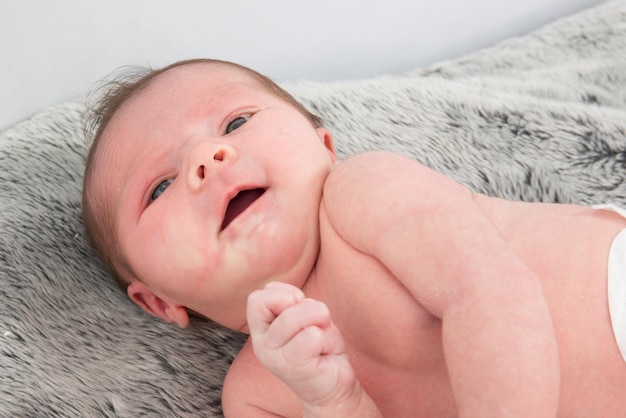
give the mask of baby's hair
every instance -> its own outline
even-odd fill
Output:
[[[89,242],[112,272],[119,287],[126,291],[128,283],[119,270],[119,266],[130,270],[117,252],[117,238],[115,226],[116,215],[113,208],[107,205],[109,199],[93,196],[94,169],[100,143],[104,132],[117,111],[130,99],[145,89],[158,76],[172,69],[186,65],[203,64],[226,66],[243,72],[259,83],[261,87],[293,107],[309,120],[313,127],[318,128],[323,126],[322,119],[310,112],[290,94],[267,77],[247,67],[232,62],[209,59],[194,59],[176,62],[160,69],[153,69],[145,67],[124,67],[103,80],[88,96],[84,125],[84,132],[86,140],[89,145],[83,183],[82,214]]]

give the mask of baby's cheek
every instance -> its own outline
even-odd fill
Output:
[[[173,254],[174,262],[177,266],[181,266],[181,269],[184,271],[192,272],[202,268],[205,261],[202,252],[192,246],[182,243],[176,246],[173,250]]]
[[[173,224],[168,227],[166,232],[163,236],[163,243],[164,253],[162,254],[163,260],[169,260],[173,269],[186,275],[203,268],[206,262],[206,244],[198,237],[197,232],[191,222],[182,222],[184,223]]]

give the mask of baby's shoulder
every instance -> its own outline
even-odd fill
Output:
[[[464,187],[440,173],[432,170],[413,159],[399,154],[381,151],[363,153],[349,158],[337,165],[331,172],[325,182],[322,201],[322,209],[326,214],[329,221],[341,236],[356,245],[360,241],[366,242],[388,226],[390,222],[401,222],[405,215],[436,210],[439,205],[471,198],[471,193]]]
[[[421,165],[417,161],[400,154],[384,151],[370,151],[357,154],[346,159],[339,163],[330,173],[327,184],[333,185],[333,182],[350,180],[348,181],[358,183],[369,181],[376,181],[372,178],[366,179],[361,176],[365,173],[386,173],[393,174],[399,170],[413,169]]]
[[[362,206],[380,199],[380,193],[387,193],[399,186],[398,180],[413,172],[413,180],[417,180],[413,171],[420,166],[416,161],[398,154],[381,151],[373,151],[355,155],[339,163],[330,173],[324,185],[323,200],[331,216],[336,212],[340,213],[345,209],[353,210],[356,204]]]
[[[324,196],[330,198],[339,198],[343,201],[348,195],[356,198],[379,197],[380,192],[386,194],[397,193],[401,196],[405,190],[413,188],[417,185],[421,187],[436,188],[453,182],[442,174],[432,170],[414,159],[400,154],[384,151],[371,151],[355,155],[339,163],[330,173],[326,181],[324,189]]]

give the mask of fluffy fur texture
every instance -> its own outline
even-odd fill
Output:
[[[0,409],[2,416],[220,416],[220,387],[225,373],[244,338],[201,320],[184,331],[158,321],[141,312],[115,286],[98,259],[87,248],[80,216],[81,180],[85,150],[81,121],[84,104],[81,98],[46,110],[0,134],[0,370]],[[546,27],[534,33],[460,59],[402,75],[333,83],[298,82],[284,86],[314,111],[323,117],[332,131],[341,157],[369,149],[387,149],[410,155],[481,192],[502,197],[532,201],[592,203],[613,202],[626,206],[626,0],[609,2]]]

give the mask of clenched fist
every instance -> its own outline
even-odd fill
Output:
[[[324,303],[307,298],[299,288],[287,284],[274,282],[269,284],[263,289],[249,295],[247,309],[247,319],[255,355],[264,366],[279,378],[299,396],[305,408],[310,407],[317,409],[328,407],[332,408],[353,402],[355,396],[360,396],[360,388],[352,367],[345,352],[345,344],[340,332],[333,323],[329,310]]]

